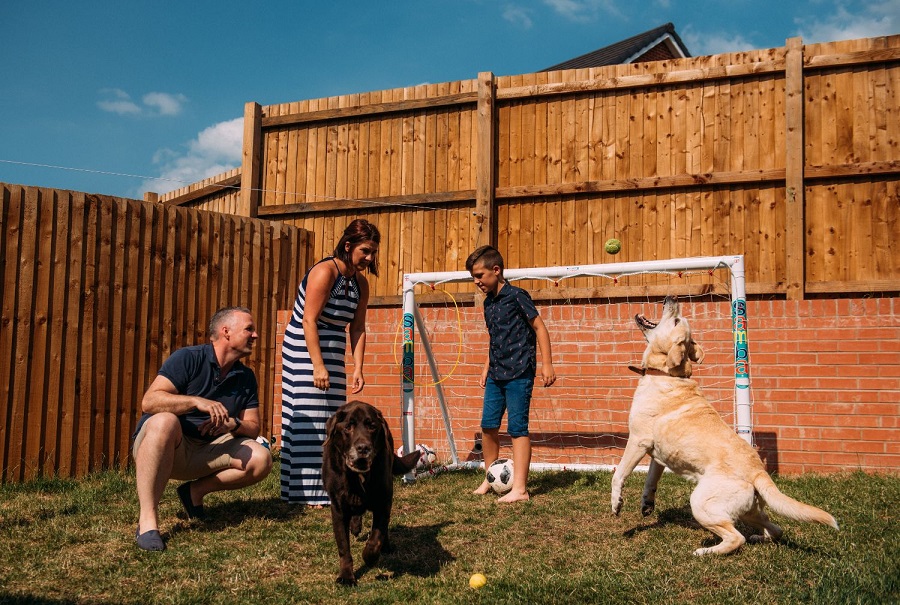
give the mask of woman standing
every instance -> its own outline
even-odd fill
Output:
[[[377,253],[381,237],[377,227],[362,218],[349,223],[331,256],[320,261],[310,269],[300,284],[291,319],[285,331],[283,347],[282,401],[281,497],[285,501],[319,507],[327,505],[329,500],[322,483],[321,471],[326,422],[346,400],[347,380],[345,366],[347,324],[354,366],[350,393],[358,393],[364,388],[363,363],[365,348],[365,319],[369,295],[369,285],[364,273],[366,269],[377,277]]]

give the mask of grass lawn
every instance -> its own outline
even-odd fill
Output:
[[[518,505],[497,505],[495,498],[470,495],[481,478],[476,470],[444,474],[396,489],[392,533],[397,550],[369,569],[362,567],[362,542],[352,545],[359,587],[335,586],[338,563],[328,510],[310,510],[282,503],[278,497],[278,464],[268,479],[254,488],[209,496],[205,504],[214,519],[206,524],[185,520],[172,481],[161,504],[161,529],[169,547],[162,553],[145,553],[134,546],[137,505],[133,474],[106,472],[78,480],[40,480],[21,485],[0,485],[0,603],[430,603],[664,603],[900,603],[900,539],[896,509],[900,503],[900,477],[862,474],[776,478],[778,485],[787,494],[830,511],[842,526],[840,531],[773,517],[786,531],[780,544],[746,545],[730,557],[693,557],[693,549],[714,543],[713,535],[694,525],[688,505],[691,484],[669,474],[663,477],[657,497],[657,513],[645,519],[638,510],[643,475],[633,475],[626,485],[626,505],[619,519],[609,513],[610,473],[545,472],[531,475],[532,501]],[[475,572],[485,573],[489,582],[478,591],[468,587],[468,578]]]

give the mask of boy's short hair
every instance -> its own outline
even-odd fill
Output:
[[[497,265],[500,269],[500,275],[503,276],[504,266],[504,261],[500,252],[489,244],[478,248],[472,253],[468,257],[465,264],[467,272],[472,273],[474,267],[477,262],[481,262],[486,268],[492,268]]]

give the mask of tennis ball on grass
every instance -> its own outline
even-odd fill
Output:
[[[487,580],[483,574],[479,573],[475,573],[470,577],[469,582],[470,587],[477,589],[481,588],[486,584]]]
[[[610,239],[605,242],[605,251],[608,253],[613,255],[618,253],[621,249],[621,244],[620,240],[613,238]]]

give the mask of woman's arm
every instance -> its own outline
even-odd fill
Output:
[[[327,390],[330,386],[330,381],[327,369],[322,355],[318,331],[317,322],[330,296],[330,292],[337,275],[337,270],[332,263],[321,263],[312,268],[308,276],[305,297],[305,305],[302,323],[306,345],[313,367],[313,385],[321,390]]]
[[[360,299],[353,319],[350,324],[349,329],[352,356],[354,361],[354,370],[351,385],[351,393],[356,394],[363,390],[365,383],[363,368],[366,340],[366,315],[369,296],[369,285],[365,276],[357,273],[357,281],[360,291]]]

